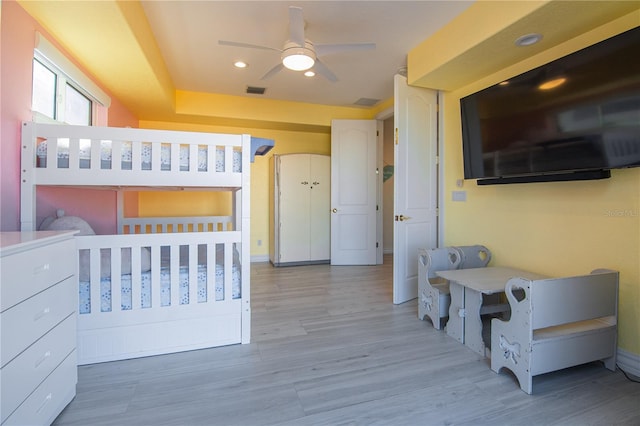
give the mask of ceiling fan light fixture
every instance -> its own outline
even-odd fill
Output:
[[[296,71],[305,71],[311,68],[315,63],[316,56],[311,44],[307,42],[304,47],[296,45],[290,46],[293,43],[288,43],[282,53],[282,63],[287,68]]]

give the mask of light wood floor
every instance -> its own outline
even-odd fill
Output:
[[[275,268],[267,264],[252,264],[252,344],[227,347],[80,367],[77,397],[57,419],[57,425],[462,425],[640,425],[640,385],[629,381],[618,371],[614,373],[594,363],[534,378],[534,395],[524,394],[511,374],[491,372],[488,362],[425,322],[417,320],[416,300],[400,305],[392,305],[391,258],[385,258],[385,266],[333,267],[327,265]]]

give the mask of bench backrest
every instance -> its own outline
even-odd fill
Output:
[[[485,245],[472,245],[470,246],[454,246],[460,253],[461,261],[459,267],[461,269],[465,269],[486,267],[492,258],[491,252]]]
[[[426,257],[425,262],[427,273],[427,278],[433,278],[437,277],[435,271],[452,270],[458,269],[461,261],[460,252],[452,247],[443,247],[441,248],[437,248],[427,249],[423,252]]]
[[[523,279],[520,283],[529,283],[529,289],[525,288],[525,299],[520,302],[528,303],[531,314],[532,330],[580,321],[610,316],[617,316],[618,292],[618,272],[606,270],[595,270],[589,275],[528,281]],[[517,287],[517,279],[508,281]]]

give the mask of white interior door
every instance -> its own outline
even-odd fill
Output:
[[[330,157],[326,155],[311,154],[310,157],[310,172],[309,176],[310,196],[310,239],[311,241],[310,254],[310,260],[326,260],[330,259],[330,188],[331,181],[330,162]]]
[[[399,304],[417,297],[418,267],[418,249],[436,247],[437,239],[437,92],[430,90],[408,86],[405,77],[396,74],[394,81],[395,98],[394,107],[395,136],[394,157],[395,164],[394,179],[395,204],[394,209],[394,264],[393,303]]]
[[[377,261],[376,233],[377,225],[376,205],[377,201],[377,122],[373,120],[332,120],[331,136],[331,265],[375,265]]]

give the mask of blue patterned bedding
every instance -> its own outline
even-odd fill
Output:
[[[101,145],[100,157],[101,163],[100,169],[111,169],[112,154],[111,141],[102,140]],[[123,142],[121,153],[121,170],[132,170],[132,147],[131,142]],[[69,152],[68,141],[66,147],[61,139],[57,154],[58,160],[58,168],[69,168]],[[151,170],[151,159],[152,145],[148,143],[142,143],[141,156],[141,170]],[[81,143],[79,152],[80,168],[90,168],[91,151],[89,145]],[[160,156],[161,164],[161,170],[170,170],[171,160],[170,146],[162,143]],[[36,150],[38,167],[46,167],[47,151],[47,140],[39,143]],[[207,146],[198,146],[198,171],[208,171]],[[189,145],[180,145],[180,171],[189,171]],[[215,161],[216,172],[223,172],[225,162],[224,149],[211,147],[216,150]],[[234,149],[232,172],[241,172],[242,155],[240,151]]]
[[[121,310],[131,310],[133,302],[131,288],[132,274],[121,275]],[[162,266],[160,273],[161,306],[171,306],[170,269]],[[179,300],[175,302],[181,305],[189,304],[189,275],[188,266],[180,267],[179,276]],[[151,280],[151,271],[141,273],[141,293],[140,308],[151,308],[151,295],[152,291]],[[101,312],[110,312],[112,308],[111,294],[112,289],[110,276],[100,280]],[[197,303],[203,303],[209,300],[206,287],[207,275],[207,265],[198,265],[197,282]],[[91,313],[90,302],[90,283],[86,281],[80,281],[79,302],[79,314]],[[222,265],[216,263],[215,274],[215,300],[224,300],[224,269]],[[240,285],[241,281],[239,264],[234,263],[232,269],[232,298],[237,299],[241,297]]]

